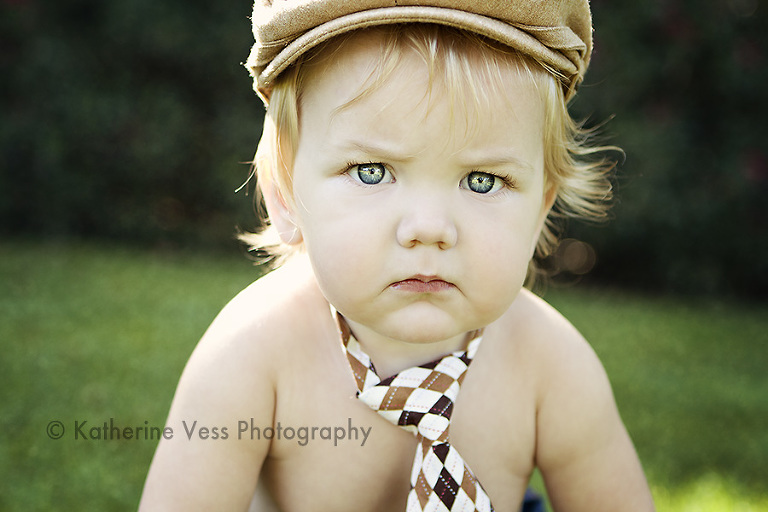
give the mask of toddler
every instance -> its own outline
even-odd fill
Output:
[[[253,24],[256,41],[247,64],[268,112],[256,157],[257,183],[271,223],[263,233],[243,237],[258,251],[276,258],[278,268],[243,291],[220,313],[194,351],[181,378],[167,423],[176,434],[160,442],[145,486],[141,510],[282,510],[287,511],[520,510],[533,469],[539,468],[555,511],[650,511],[654,506],[638,458],[619,416],[605,372],[591,348],[569,322],[524,286],[536,273],[535,261],[554,247],[557,217],[604,217],[610,195],[609,163],[585,159],[594,153],[566,110],[588,66],[591,52],[591,17],[587,0],[528,1],[266,0],[254,8]]]

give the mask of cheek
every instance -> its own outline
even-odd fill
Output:
[[[340,238],[328,230],[313,230],[309,238],[305,238],[305,246],[319,286],[327,300],[339,309],[348,299],[348,295],[354,294],[356,288],[355,284],[359,281],[359,267],[355,264],[356,256],[352,251],[354,247],[350,247],[344,238]]]
[[[315,208],[312,214],[302,215],[300,222],[300,227],[306,241],[307,249],[310,253],[327,258],[364,263],[366,259],[380,250],[385,233],[384,221],[374,215],[366,215],[347,209],[343,210],[332,207]]]
[[[313,215],[304,215],[300,223],[307,252],[314,268],[319,284],[330,301],[340,294],[349,295],[368,288],[364,284],[371,280],[371,275],[379,275],[388,248],[385,243],[382,227],[371,223],[371,219],[349,212],[339,215],[332,206],[313,209]]]
[[[492,222],[478,223],[472,226],[466,235],[469,253],[466,258],[469,262],[467,270],[472,274],[472,278],[484,284],[480,289],[488,298],[493,297],[497,300],[513,300],[522,285],[526,276],[529,262],[531,241],[536,237],[536,217],[519,212],[516,216],[510,212],[504,212]],[[505,222],[498,219],[509,219]]]
[[[492,253],[488,257],[516,257],[522,247],[527,251],[531,241],[536,236],[541,206],[541,202],[525,196],[521,196],[501,205],[491,208],[481,208],[468,209],[462,221],[464,232],[467,238],[472,238],[471,244],[476,248],[481,248]]]
[[[499,298],[515,293],[515,289],[521,287],[525,278],[529,261],[527,246],[520,241],[501,238],[496,238],[494,242],[474,248],[471,255],[467,258],[469,262],[466,268],[470,270],[473,280],[484,284],[479,288],[479,292],[489,297]]]
[[[341,178],[320,180],[310,184],[311,189],[304,193],[302,188],[297,187],[298,221],[304,237],[307,242],[307,249],[322,254],[328,253],[337,258],[350,259],[358,255],[362,258],[368,252],[373,251],[372,245],[381,244],[386,233],[390,231],[391,220],[387,214],[384,202],[355,196],[348,191],[350,185]]]
[[[474,253],[474,263],[469,265],[470,272],[464,277],[469,280],[463,290],[473,308],[473,312],[482,324],[487,324],[499,318],[511,305],[524,285],[527,269],[527,259],[516,251],[511,251],[505,247],[497,245],[490,250]]]

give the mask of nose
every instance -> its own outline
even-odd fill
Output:
[[[403,247],[410,248],[420,245],[429,246],[436,246],[443,251],[456,245],[458,237],[458,231],[452,216],[450,205],[440,201],[423,198],[410,200],[401,216],[397,229],[397,243]]]

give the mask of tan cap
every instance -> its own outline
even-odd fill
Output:
[[[592,35],[591,16],[588,0],[512,0],[504,1],[482,0],[256,0],[253,12],[253,33],[256,40],[246,64],[254,79],[254,89],[262,93],[268,91],[276,77],[306,51],[337,35],[357,29],[371,26],[404,23],[434,23],[471,31],[499,42],[541,61],[558,72],[566,90],[571,94],[581,81],[588,65],[592,49]]]

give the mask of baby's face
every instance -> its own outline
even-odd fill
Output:
[[[438,82],[428,94],[426,65],[417,57],[409,55],[386,83],[369,95],[337,110],[358,95],[379,53],[367,36],[359,36],[339,52],[336,64],[311,76],[302,102],[299,141],[294,163],[294,215],[325,297],[350,320],[387,337],[413,343],[428,343],[443,340],[491,323],[507,309],[521,289],[538,235],[549,207],[545,200],[542,133],[544,109],[534,86],[514,69],[505,69],[506,97],[490,97],[490,108],[474,109],[470,100],[458,97],[453,105],[448,91]]]

